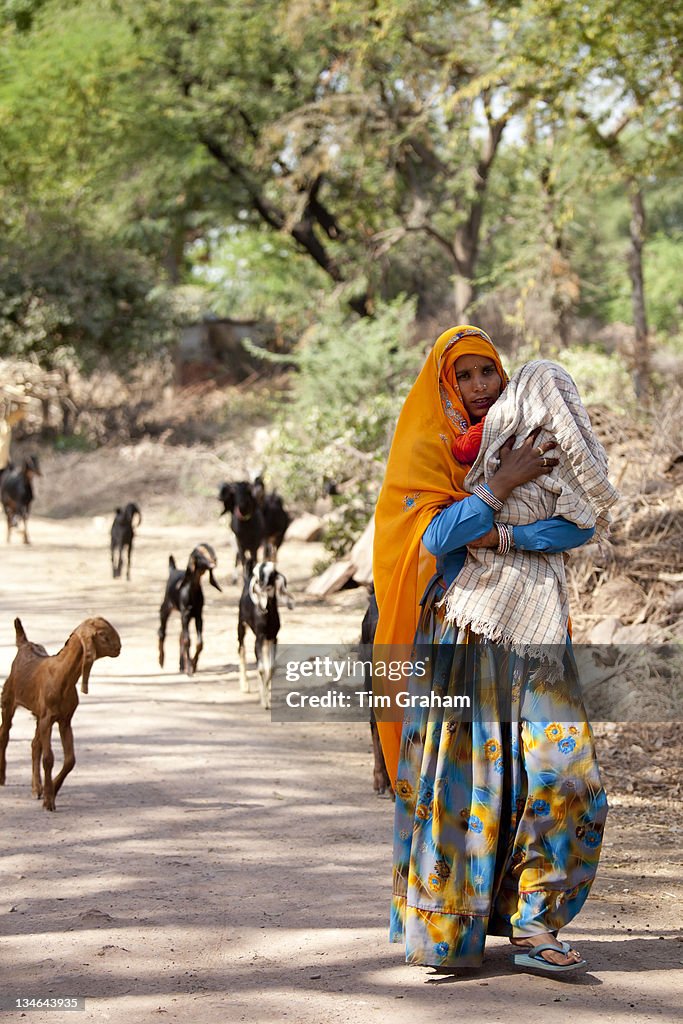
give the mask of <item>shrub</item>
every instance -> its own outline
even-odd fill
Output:
[[[295,354],[298,371],[293,380],[293,399],[267,452],[268,474],[293,505],[309,506],[323,494],[325,480],[334,480],[343,493],[336,495],[326,545],[337,557],[346,552],[363,530],[372,513],[383,474],[385,461],[399,409],[420,363],[420,353],[408,345],[408,335],[414,320],[414,302],[401,298],[379,306],[373,319],[351,318],[338,309],[325,313]]]

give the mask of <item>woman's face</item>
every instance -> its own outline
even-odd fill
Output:
[[[455,374],[463,403],[472,424],[479,422],[486,414],[491,406],[500,395],[502,388],[502,381],[495,364],[489,357],[477,355],[463,355],[455,361]]]

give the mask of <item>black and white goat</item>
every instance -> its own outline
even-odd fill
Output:
[[[41,475],[37,455],[29,455],[24,458],[20,467],[7,466],[0,476],[0,497],[7,521],[7,541],[10,541],[12,527],[23,523],[23,544],[29,544],[27,524],[31,503],[34,497],[32,483],[34,476]]]
[[[130,571],[131,555],[135,529],[141,522],[141,513],[139,507],[134,503],[128,503],[125,507],[115,509],[115,517],[111,529],[111,558],[113,578],[121,577],[125,550],[127,554],[126,580],[130,580]]]
[[[384,794],[388,788],[393,797],[393,791],[386,767],[373,707],[370,711],[370,727],[374,758],[373,775],[373,789],[380,795]],[[372,657],[372,649],[379,616],[378,606],[375,595],[374,585],[370,585],[369,602],[361,626],[361,658],[369,667]],[[365,672],[365,690],[370,693],[372,689],[372,674],[368,666]]]
[[[254,485],[247,480],[233,483],[223,483],[218,496],[224,507],[220,515],[231,514],[231,528],[236,539],[237,549],[235,564],[234,583],[238,580],[238,566],[246,576],[257,561],[259,550],[264,541],[264,520],[262,510],[254,490]]]
[[[208,571],[210,584],[219,591],[223,590],[215,579],[213,572],[217,564],[214,550],[208,543],[203,543],[194,548],[189,558],[187,568],[183,570],[177,568],[173,555],[169,556],[169,575],[163,601],[160,608],[159,647],[159,666],[164,667],[164,644],[168,617],[174,609],[179,611],[181,618],[180,651],[180,671],[190,676],[195,672],[199,656],[203,648],[203,613],[204,597],[201,584],[201,576]],[[196,644],[194,656],[190,656],[190,637],[189,626],[194,619],[196,634]]]
[[[278,606],[278,597],[284,600],[288,608],[293,608],[294,603],[288,592],[285,578],[272,561],[264,561],[257,563],[250,575],[245,576],[243,591],[240,597],[237,634],[240,665],[240,689],[244,692],[249,692],[250,688],[247,672],[244,642],[247,626],[255,635],[255,655],[258,671],[261,703],[265,709],[270,708],[272,680],[274,670],[280,621]]]

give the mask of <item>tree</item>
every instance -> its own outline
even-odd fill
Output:
[[[631,285],[633,323],[635,327],[634,382],[637,397],[646,399],[649,388],[649,340],[643,268],[643,249],[646,236],[645,195],[650,183],[676,169],[681,138],[680,103],[682,81],[681,24],[676,7],[663,0],[627,0],[598,0],[589,4],[559,0],[537,0],[520,6],[525,10],[527,39],[524,52],[529,55],[544,31],[551,30],[555,47],[555,61],[549,74],[548,107],[569,126],[582,125],[591,144],[608,157],[626,193],[630,207],[628,269]]]

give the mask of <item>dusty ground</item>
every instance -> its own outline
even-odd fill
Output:
[[[0,989],[5,1009],[11,997],[85,996],[86,1008],[79,1020],[247,1022],[289,1021],[412,1024],[417,1019],[487,1021],[521,1020],[615,1022],[677,1019],[682,997],[683,944],[680,933],[681,855],[680,807],[667,775],[679,728],[641,730],[601,727],[600,749],[610,787],[612,809],[600,872],[590,903],[567,933],[590,961],[590,973],[572,982],[520,974],[512,966],[506,941],[494,938],[482,971],[449,976],[403,965],[400,948],[386,943],[390,880],[392,803],[372,794],[368,734],[363,725],[277,724],[238,688],[235,651],[236,587],[207,591],[205,644],[198,675],[191,680],[176,673],[177,619],[169,630],[166,671],[156,664],[157,613],[169,550],[182,560],[198,540],[211,541],[219,552],[219,577],[224,585],[231,559],[225,527],[211,516],[174,524],[151,508],[140,529],[131,583],[110,579],[107,550],[109,517],[74,518],[65,504],[60,519],[34,516],[32,547],[2,545],[0,604],[0,680],[7,673],[14,653],[13,617],[19,613],[30,637],[56,652],[76,624],[91,613],[107,616],[122,633],[121,658],[97,662],[75,718],[77,766],[59,795],[56,814],[46,813],[30,794],[31,717],[18,711],[8,751],[8,784],[0,792],[3,883],[0,899]],[[357,637],[364,593],[347,591],[321,606],[301,594],[319,546],[285,543],[281,561],[298,606],[283,616],[282,640],[349,641]],[[60,1012],[31,1011],[33,1022],[61,1020]]]

